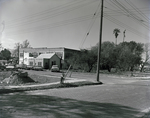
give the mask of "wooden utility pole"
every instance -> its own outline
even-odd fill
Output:
[[[125,40],[125,34],[126,30],[124,30],[123,35],[123,43]]]
[[[101,11],[100,24],[100,28],[99,41],[98,50],[98,54],[97,67],[97,80],[99,83],[99,77],[100,67],[100,63],[101,49],[102,35],[102,31],[103,17],[103,0],[101,0]]]
[[[18,44],[18,65],[19,63],[19,59],[20,51],[19,53],[20,46]]]

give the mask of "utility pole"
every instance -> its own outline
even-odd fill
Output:
[[[125,31],[124,29],[123,35],[124,33],[123,37],[123,41],[124,43],[125,35],[126,29]]]
[[[23,51],[23,65],[24,63],[24,49]]]
[[[100,29],[99,40],[98,53],[98,58],[97,62],[98,60],[97,65],[97,82],[99,82],[99,77],[100,67],[100,63],[101,49],[102,35],[102,31],[103,17],[103,0],[101,0],[101,11],[100,24]]]
[[[18,44],[18,65],[19,63],[19,57],[20,53],[19,50],[20,46]]]

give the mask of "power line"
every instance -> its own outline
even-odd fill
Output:
[[[76,23],[91,19],[93,16],[93,14],[91,14],[89,15],[83,16],[71,19],[58,22],[57,22],[50,24],[45,25],[36,27],[24,29],[23,30],[19,30],[17,33],[17,31],[11,32],[6,32],[8,36],[9,35],[13,35],[15,32],[17,36],[19,31],[19,33],[26,33],[30,32],[28,33],[33,32],[47,29],[54,28],[67,25],[70,24]]]
[[[128,0],[125,0],[128,4],[129,5],[139,14],[144,18],[147,20],[147,23],[150,19],[149,17],[148,17],[139,10],[130,0],[126,1]]]
[[[130,11],[128,10],[126,6],[122,3],[116,0],[111,1],[113,0],[110,1],[121,10],[125,12],[128,16],[129,17],[136,21],[136,22],[140,24],[144,27],[149,30],[149,26],[145,24],[144,25],[142,21],[143,21],[141,18],[134,14]]]
[[[44,20],[46,20],[50,18],[54,18],[55,17],[66,13],[77,9],[82,7],[86,5],[88,5],[95,2],[91,1],[89,2],[87,2],[83,4],[80,4],[80,5],[65,9],[66,10],[62,10],[58,12],[54,13],[54,12],[50,15],[36,19],[32,19],[25,22],[20,23],[13,25],[8,26],[10,25],[7,25],[7,28],[13,28],[17,26],[29,25],[29,24],[38,22]]]
[[[9,24],[12,24],[16,21],[17,22],[28,19],[30,18],[39,16],[47,14],[46,15],[48,14],[46,13],[53,12],[54,12],[58,10],[62,10],[64,8],[74,5],[78,3],[81,3],[81,1],[76,1],[78,2],[74,1],[73,1],[66,3],[67,4],[59,5],[59,6],[44,10],[40,12],[35,13],[30,15],[25,16],[15,19],[5,21]]]
[[[51,24],[38,27],[31,28],[20,30],[18,34],[18,32],[10,32],[9,31],[10,35],[12,34],[13,35],[16,33],[16,35],[20,34],[33,32],[47,29],[54,28],[67,25],[71,24],[85,21],[93,18],[94,17],[93,14],[88,15],[84,16],[71,19],[63,21],[58,22]],[[104,18],[105,18],[110,21],[122,27],[135,34],[146,39],[149,39],[149,37],[148,37],[135,29],[130,26],[129,26],[114,18],[105,12],[104,14]],[[98,15],[99,17],[99,11],[95,16],[96,19]],[[89,34],[89,32],[86,32],[87,37]],[[90,30],[92,26],[91,24],[91,27],[89,27]]]
[[[93,18],[93,14],[89,15],[83,16],[82,17],[78,17],[76,18],[63,21],[54,23],[53,24],[45,25],[40,27],[36,27],[22,30],[19,30],[19,32],[5,32],[8,34],[6,35],[15,35],[15,34],[16,33],[16,35],[20,34],[28,33],[38,31],[47,29],[54,28],[67,25],[75,23],[82,22],[86,20],[92,19]],[[139,36],[144,38],[146,38],[142,36],[144,35],[141,33],[129,26],[116,19],[111,16],[106,14],[105,12],[104,14],[104,19],[105,17],[108,21],[109,20],[114,23],[122,27],[127,29],[133,33]],[[96,18],[100,15],[99,13],[99,11],[95,17]]]
[[[85,33],[85,34],[81,43],[79,47],[81,50],[82,48],[82,47],[85,42],[85,41],[87,38],[89,34],[94,23],[96,18],[96,16],[100,6],[100,2],[96,10],[96,11],[93,15],[91,22],[89,25],[89,26],[86,32]]]
[[[105,18],[110,21],[118,25],[123,28],[124,28],[133,33],[145,39],[149,39],[149,37],[147,36],[143,36],[145,35],[135,29],[133,29],[133,28],[129,26],[114,18],[106,14],[104,14],[104,18]]]

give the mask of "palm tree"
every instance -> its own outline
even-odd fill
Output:
[[[120,32],[120,29],[116,28],[113,30],[113,34],[115,34],[116,42],[116,46],[117,44],[117,38]]]

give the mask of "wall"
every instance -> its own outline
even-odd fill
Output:
[[[60,67],[60,59],[57,55],[53,55],[55,56],[52,56],[49,63],[49,67],[51,68],[52,66],[52,62],[53,64],[54,65],[58,65],[59,69]],[[56,63],[53,63],[54,62]]]
[[[43,68],[43,58],[35,58],[35,66],[42,66]],[[41,63],[40,65],[38,64]]]

